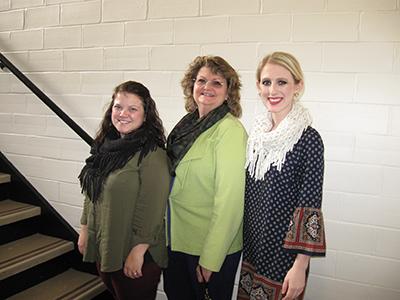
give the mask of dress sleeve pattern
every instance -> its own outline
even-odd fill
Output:
[[[326,247],[325,242],[323,215],[321,210],[323,187],[324,159],[324,149],[322,140],[316,130],[309,128],[303,135],[299,148],[299,154],[301,163],[299,181],[299,187],[297,204],[291,217],[288,230],[284,242],[284,248],[293,252],[305,254],[312,256],[324,256]]]
[[[320,209],[307,207],[301,207],[296,209],[290,222],[288,231],[284,240],[284,248],[293,252],[306,254],[312,256],[324,256],[326,247],[324,229],[323,217]]]

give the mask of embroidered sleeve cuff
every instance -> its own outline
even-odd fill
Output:
[[[300,253],[312,256],[325,256],[326,247],[325,238],[323,217],[320,209],[307,207],[301,207],[296,209],[290,222],[288,231],[284,240],[284,248],[291,252]]]

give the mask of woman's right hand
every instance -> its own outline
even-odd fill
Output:
[[[87,225],[81,225],[81,228],[78,241],[78,248],[79,252],[83,255],[86,250],[87,244],[88,234],[88,230]]]
[[[200,265],[198,265],[196,269],[196,273],[197,277],[199,283],[203,283],[203,282],[207,283],[209,282],[213,272]]]

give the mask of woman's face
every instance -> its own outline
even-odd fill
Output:
[[[281,120],[289,113],[293,106],[295,93],[300,91],[302,87],[302,82],[296,84],[292,75],[286,68],[276,64],[267,63],[263,68],[260,75],[259,82],[257,82],[257,87],[263,103],[271,114]]]
[[[202,67],[199,71],[195,79],[193,90],[193,97],[199,109],[200,117],[206,114],[221,105],[227,97],[227,83],[226,79],[222,76],[214,73],[207,67]]]
[[[129,93],[124,92],[120,92],[116,94],[112,108],[111,119],[112,123],[119,133],[123,136],[130,133],[135,130],[141,127],[144,121],[144,109],[142,101],[137,95]]]

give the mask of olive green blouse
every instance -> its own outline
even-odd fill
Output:
[[[106,179],[102,193],[95,205],[86,196],[80,224],[88,226],[88,237],[87,248],[83,258],[84,261],[100,263],[102,272],[112,272],[122,269],[125,260],[132,248],[138,244],[145,243],[150,244],[149,252],[156,263],[161,267],[167,267],[167,255],[165,237],[164,215],[169,191],[170,177],[168,167],[168,160],[165,150],[159,148],[142,159],[141,164],[137,165],[139,154],[138,152],[124,167],[113,172]]]

